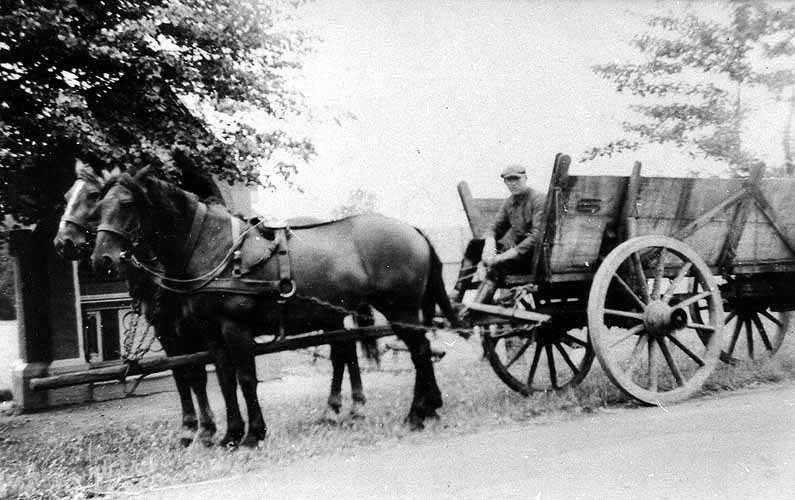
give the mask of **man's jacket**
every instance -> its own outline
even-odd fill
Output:
[[[520,255],[525,255],[532,251],[535,245],[541,238],[540,230],[543,219],[545,204],[545,197],[528,187],[526,191],[517,195],[512,195],[507,198],[499,210],[497,217],[490,229],[486,231],[485,238],[490,236],[498,240],[504,236],[508,230],[512,229],[512,238],[517,250]]]

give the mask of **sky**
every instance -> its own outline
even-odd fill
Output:
[[[621,122],[629,118],[627,97],[617,94],[609,82],[592,73],[592,65],[627,60],[635,54],[626,43],[645,26],[639,13],[653,13],[659,4],[602,0],[580,1],[395,1],[319,0],[301,7],[298,22],[319,39],[315,52],[306,60],[299,86],[321,118],[299,126],[300,132],[314,140],[319,155],[295,179],[303,194],[282,185],[276,192],[261,193],[256,208],[275,219],[307,214],[326,219],[358,187],[376,195],[380,212],[419,226],[462,226],[467,223],[455,188],[458,182],[465,179],[476,197],[500,197],[507,195],[498,173],[509,162],[526,165],[530,186],[546,192],[555,153],[564,151],[576,160],[584,150],[621,137]],[[709,173],[711,165],[698,163],[672,149],[656,147],[613,159],[574,165],[572,172],[628,175],[634,160],[640,160],[647,175],[674,175],[696,169]],[[764,127],[750,138],[763,152],[780,150],[780,136]],[[770,112],[777,116],[785,111],[781,105]],[[722,3],[704,4],[709,8],[721,9]],[[664,5],[676,8],[675,1]]]

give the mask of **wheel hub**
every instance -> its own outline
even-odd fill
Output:
[[[687,324],[687,316],[684,310],[680,308],[673,308],[666,303],[660,300],[656,300],[649,303],[644,312],[644,324],[648,332],[653,335],[660,337],[667,335],[671,331],[679,329],[683,327]]]

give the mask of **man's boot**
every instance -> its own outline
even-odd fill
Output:
[[[468,259],[464,259],[462,262],[458,277],[452,291],[449,296],[451,302],[457,303],[461,304],[467,290],[470,288],[472,281],[477,270],[476,266],[471,263]]]

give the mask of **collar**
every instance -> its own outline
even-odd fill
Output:
[[[531,192],[531,188],[528,187],[525,191],[522,192],[517,194],[513,194],[510,196],[513,203],[515,205],[522,202],[527,198],[529,197]]]

